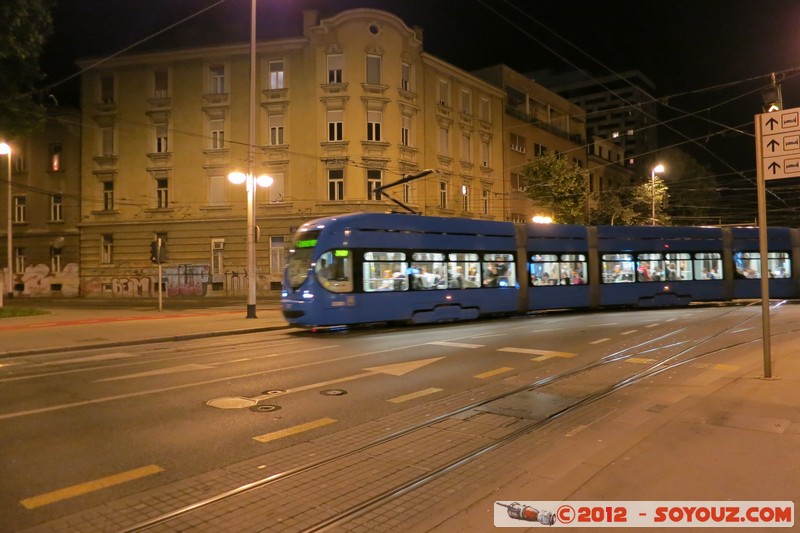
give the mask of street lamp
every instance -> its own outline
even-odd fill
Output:
[[[660,173],[664,172],[665,168],[662,164],[658,164],[652,169],[651,178],[651,211],[652,221],[651,225],[656,226],[655,205],[655,179],[656,173]]]
[[[257,318],[256,313],[256,252],[255,248],[257,228],[255,222],[256,187],[270,187],[274,180],[269,176],[265,175],[254,177],[252,173],[233,172],[228,175],[229,181],[234,184],[246,183],[247,199],[247,262],[246,266],[248,279],[247,300],[247,311],[246,318]]]
[[[12,289],[12,271],[13,256],[12,233],[12,193],[11,146],[4,142],[0,144],[0,155],[7,155],[7,269],[5,279],[5,288],[10,298],[13,294]],[[3,302],[0,299],[0,304]]]

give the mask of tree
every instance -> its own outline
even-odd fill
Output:
[[[52,0],[4,0],[0,5],[0,86],[0,136],[9,139],[16,138],[36,127],[41,123],[44,116],[44,107],[37,97],[36,86],[43,78],[38,62],[45,43],[52,30]]]
[[[630,223],[636,225],[671,225],[671,220],[665,208],[668,197],[669,188],[659,176],[650,177],[644,182],[634,187],[631,197],[630,206],[634,212],[633,217]]]
[[[555,222],[569,224],[588,224],[587,194],[588,190],[588,172],[570,161],[549,151],[546,155],[537,157],[522,169],[523,182],[526,188],[527,196],[543,208],[553,213]]]

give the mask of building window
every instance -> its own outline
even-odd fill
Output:
[[[366,84],[378,85],[381,83],[382,75],[381,77],[382,58],[381,56],[368,54],[366,62],[367,69],[366,70]]]
[[[224,176],[209,176],[209,204],[220,204],[225,203],[225,180]]]
[[[103,181],[103,209],[108,211],[114,210],[114,183],[112,180]]]
[[[536,143],[534,143],[534,156],[537,157],[544,156],[547,152],[547,148],[543,145]]]
[[[449,129],[440,126],[439,131],[439,154],[445,156],[450,156],[450,150]]]
[[[101,263],[106,264],[112,263],[113,255],[113,236],[110,234],[103,234],[101,237]]]
[[[270,273],[279,273],[283,272],[285,265],[285,250],[284,237],[280,236],[270,236]]]
[[[328,200],[335,201],[340,201],[344,199],[344,173],[343,169],[328,169]]]
[[[327,83],[332,84],[339,84],[343,82],[343,54],[328,54],[327,59],[327,70],[328,74]]]
[[[100,99],[103,104],[112,104],[115,102],[115,98],[114,94],[115,90],[114,84],[114,80],[113,76],[106,75],[100,77]]]
[[[480,101],[479,115],[479,119],[486,122],[491,122],[490,107],[490,101],[486,98],[481,98]]]
[[[23,195],[15,195],[13,198],[13,223],[25,223],[27,214],[26,197]]]
[[[467,185],[462,185],[461,190],[462,188],[462,210],[466,212],[470,211],[470,187]]]
[[[61,250],[51,246],[50,250],[51,268],[51,273],[58,273],[62,271],[62,255]]]
[[[367,141],[382,141],[381,134],[382,112],[378,111],[367,111]]]
[[[107,156],[115,154],[114,127],[104,127],[101,131],[101,155]]]
[[[461,137],[461,160],[465,162],[472,162],[471,153],[471,138],[469,133],[463,133]]]
[[[437,87],[438,91],[438,103],[445,106],[450,106],[450,88],[449,81],[444,79],[439,79]]]
[[[510,133],[510,146],[511,150],[521,153],[526,153],[526,141],[524,136],[519,135],[515,133]]]
[[[23,273],[25,270],[25,247],[14,247],[14,273]]]
[[[276,146],[277,145],[284,145],[284,115],[270,115],[268,119],[269,125],[269,133],[270,145]]]
[[[211,250],[212,254],[211,261],[211,275],[220,275],[224,274],[224,238],[211,238]]]
[[[62,170],[62,159],[63,145],[60,143],[54,143],[49,145],[49,162],[48,166],[49,170],[53,172],[57,172]]]
[[[401,63],[401,89],[407,91],[411,91],[411,66],[406,63]]]
[[[271,203],[280,203],[285,202],[285,192],[284,187],[285,179],[283,173],[272,173],[270,174],[273,179],[272,185],[267,188],[260,188],[259,191],[263,196],[261,201]]]
[[[343,141],[343,110],[333,110],[327,112],[328,132],[328,141]]]
[[[382,171],[378,170],[371,169],[367,171],[367,200],[381,200],[381,194],[375,190],[382,185]]]
[[[63,221],[63,199],[62,195],[50,195],[50,221],[54,222],[58,222]]]
[[[155,153],[164,153],[168,152],[168,128],[166,123],[155,124]]]
[[[285,83],[284,60],[275,60],[269,62],[269,83],[270,89],[281,89],[285,88]]]
[[[411,118],[407,116],[402,116],[401,121],[401,145],[406,146],[411,146],[410,137],[411,122]]]
[[[524,186],[523,185],[523,180],[522,175],[518,173],[512,172],[510,175],[510,181],[511,189],[514,190],[522,191]]]
[[[168,178],[158,178],[155,180],[156,188],[156,209],[167,209],[169,206],[169,191],[168,186],[169,182]]]
[[[467,115],[472,115],[472,94],[470,90],[466,89],[462,89],[460,95],[460,111]]]
[[[19,173],[26,171],[26,162],[24,154],[19,153],[14,155],[14,172]],[[59,168],[60,166],[60,157],[59,159]],[[50,167],[52,170],[52,162]]]
[[[224,131],[224,119],[213,119],[209,121],[210,133],[211,149],[223,149],[225,136]]]
[[[490,213],[490,191],[487,189],[483,189],[481,195],[482,214],[487,215]]]
[[[439,181],[439,208],[443,209],[447,209],[448,205],[448,198],[447,183],[444,181]]]
[[[154,72],[154,87],[153,96],[156,98],[163,98],[167,97],[168,93],[168,89],[169,81],[168,71],[164,70],[159,70]]]
[[[488,140],[482,140],[481,145],[481,151],[482,163],[483,167],[490,168],[491,158],[490,144]]]
[[[225,84],[225,67],[222,65],[215,65],[210,67],[209,74],[210,72],[210,92],[213,94],[224,94],[226,89]]]

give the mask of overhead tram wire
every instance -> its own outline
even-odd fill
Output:
[[[623,77],[617,72],[558,34],[507,0],[503,0],[504,4],[545,30],[607,71],[628,85],[635,87],[631,82]],[[480,4],[542,47],[574,69],[592,79],[588,73],[552,48],[534,37],[531,33],[520,27],[517,23],[498,11],[494,6],[490,6],[486,0],[477,0]],[[738,173],[741,178],[750,181],[748,177],[740,173],[721,157],[706,146],[695,141],[694,144],[731,170]],[[680,137],[687,138],[686,134],[668,125],[661,122],[654,116],[643,110],[639,109],[645,116],[662,125]],[[611,88],[602,84],[598,84],[623,102],[632,105]],[[655,97],[638,87],[654,103],[659,103]],[[778,200],[782,200],[773,194]]]

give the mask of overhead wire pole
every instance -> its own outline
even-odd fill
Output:
[[[256,194],[255,171],[256,86],[256,0],[251,0],[250,57],[250,84],[248,162],[248,171],[246,181],[247,203],[247,273],[248,281],[246,318],[257,318],[256,305],[257,272],[255,243],[256,237],[255,210]]]
[[[765,177],[763,173],[761,140],[762,136],[761,116],[756,114],[755,121],[756,155],[757,167],[757,180],[759,243],[761,272],[762,324],[764,378],[772,378],[771,361],[769,285],[767,230],[767,222]]]

